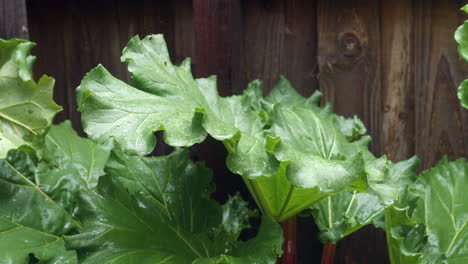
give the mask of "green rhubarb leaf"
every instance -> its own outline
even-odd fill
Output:
[[[360,193],[356,191],[346,191],[326,198],[321,200],[312,206],[316,223],[320,231],[319,237],[324,242],[331,242],[335,243],[346,236],[368,224],[373,223],[383,217],[384,209],[395,204],[406,195],[408,187],[415,180],[415,168],[419,161],[416,157],[393,164],[384,157],[378,159],[374,159],[368,163],[366,170],[368,173],[368,182],[371,193]]]
[[[5,158],[9,150],[18,148],[23,145],[33,145],[39,141],[50,125],[57,112],[61,111],[61,107],[56,104],[52,98],[53,93],[54,79],[44,75],[37,83],[32,78],[32,66],[36,58],[28,54],[30,50],[35,44],[31,42],[17,39],[7,40],[0,39],[0,92],[1,96],[0,103],[0,158]]]
[[[241,95],[224,98],[218,96],[215,78],[194,79],[191,72],[189,58],[179,66],[171,64],[165,41],[161,35],[150,35],[141,40],[138,36],[131,39],[123,52],[122,61],[128,62],[128,68],[132,75],[130,85],[118,80],[102,67],[98,66],[86,75],[78,89],[78,102],[82,117],[84,129],[90,137],[101,142],[113,137],[129,153],[142,155],[150,153],[156,144],[153,132],[164,129],[164,141],[173,146],[189,146],[203,141],[208,133],[217,140],[223,141],[230,153],[227,162],[229,168],[234,172],[249,178],[274,174],[279,164],[265,149],[266,141],[263,134],[264,119],[259,114],[260,109],[259,100],[262,88],[256,82]]]
[[[332,193],[342,190],[361,178],[365,171],[364,162],[361,151],[361,141],[351,143],[347,141],[346,137],[334,124],[332,114],[319,108],[315,111],[311,109],[298,107],[288,108],[279,104],[274,106],[273,112],[271,116],[272,124],[267,133],[273,138],[281,138],[274,151],[275,157],[282,162],[288,162],[287,174],[290,181],[297,187],[306,188],[318,187],[323,193]]]
[[[190,163],[187,150],[177,150],[169,156],[159,157],[150,157],[126,156],[119,150],[114,150],[106,169],[107,175],[99,179],[98,192],[85,194],[81,197],[86,201],[81,220],[85,229],[79,234],[67,237],[67,245],[78,251],[80,263],[175,263],[179,264],[190,263],[258,263],[273,264],[276,260],[276,252],[280,253],[282,241],[282,231],[278,224],[265,216],[257,237],[246,242],[235,241],[229,234],[232,230],[239,232],[232,224],[246,222],[243,217],[229,213],[214,201],[209,200],[211,174],[203,165]],[[227,211],[238,210],[239,202],[231,201],[227,203],[232,207]]]
[[[250,227],[249,220],[250,217],[256,215],[256,211],[248,210],[248,203],[241,198],[240,194],[236,194],[235,196],[230,197],[226,203],[222,207],[222,227],[231,238],[235,240],[238,238],[242,230]]]
[[[104,145],[100,145],[86,138],[79,137],[71,125],[71,121],[65,121],[60,124],[52,126],[46,136],[44,142],[43,159],[49,163],[47,164],[53,168],[72,167],[84,182],[78,184],[92,188],[96,186],[100,176],[104,175],[104,167],[109,157],[112,144],[108,143]]]
[[[267,256],[271,256],[274,251],[281,255],[281,245],[283,241],[281,237],[277,234],[282,232],[278,224],[270,218],[266,217],[263,217],[261,226],[256,237],[246,242],[239,242],[229,254],[223,253],[215,257],[198,259],[192,263],[195,264],[222,264],[220,263],[239,264],[251,263],[260,264],[270,264],[277,263],[270,257],[264,257]]]
[[[408,217],[408,208],[400,208],[393,206],[391,206],[385,209],[385,229],[387,233],[387,241],[389,257],[392,264],[418,264],[421,253],[420,253],[426,241],[424,233],[424,226],[419,225]]]
[[[324,195],[317,187],[313,188],[298,188],[292,185],[286,175],[287,163],[282,163],[278,173],[270,177],[260,177],[253,180],[245,180],[247,187],[262,211],[264,215],[272,216],[276,221],[281,222],[309,207],[313,203],[324,197]]]
[[[321,95],[318,91],[308,98],[304,98],[297,93],[286,80],[282,78],[265,100],[273,105],[269,114],[270,127],[266,133],[270,138],[280,138],[272,151],[277,159],[287,164],[287,176],[294,186],[302,188],[317,188],[324,193],[335,193],[348,187],[352,184],[365,188],[363,177],[365,173],[364,158],[363,154],[367,151],[366,146],[370,139],[368,136],[363,136],[359,139],[352,142],[348,139],[354,138],[355,126],[354,120],[350,123],[338,122],[345,119],[332,113],[329,103],[324,108],[319,107]],[[289,100],[283,100],[278,94],[282,95]],[[365,128],[359,128],[358,131],[365,132]]]
[[[0,208],[0,263],[13,263],[23,264],[36,263],[31,260],[37,260],[41,263],[54,264],[68,264],[77,263],[75,251],[66,250],[63,235],[69,233],[77,227],[76,223],[62,206],[55,201],[40,187],[34,163],[24,151],[10,151],[6,159],[0,161]]]
[[[79,193],[96,187],[99,177],[104,175],[104,166],[109,158],[112,142],[102,145],[96,143],[88,139],[78,136],[71,126],[70,121],[66,121],[58,125],[53,125],[49,130],[45,137],[42,151],[43,155],[43,161],[38,165],[37,176],[40,182],[40,186],[45,192],[49,193],[54,200],[58,202],[72,214],[76,213],[80,205]]]
[[[458,44],[458,52],[460,56],[461,57],[466,61],[468,61],[468,20],[458,27],[455,33],[455,39]],[[462,105],[466,108],[468,108],[468,81],[464,80],[460,85],[458,88],[458,96],[460,100]],[[468,13],[468,5],[465,5],[461,10]]]
[[[212,176],[210,170],[202,166],[192,163],[188,158],[187,150],[177,149],[169,155],[162,157],[149,157],[129,156],[125,154],[121,150],[115,149],[112,153],[106,168],[107,174],[117,178],[130,193],[140,195],[145,199],[152,202],[153,206],[158,208],[158,212],[161,212],[166,221],[172,221],[188,230],[195,232],[207,229],[215,225],[219,220],[221,216],[221,208],[212,200],[202,198],[210,194],[206,191],[214,189],[210,184]],[[194,214],[199,211],[203,211],[207,214]]]
[[[468,184],[468,162],[464,159],[460,159],[450,162],[445,158],[440,161],[436,167],[422,173],[418,178],[418,183],[414,188],[413,192],[418,199],[416,211],[414,218],[417,222],[423,220],[422,224],[425,226],[425,232],[428,238],[428,242],[423,251],[421,259],[422,263],[443,263],[452,264],[465,263],[468,256],[468,205],[466,202],[466,187]]]
[[[466,13],[468,13],[468,4],[464,6],[460,9]]]
[[[392,207],[386,209],[385,218],[390,255],[392,263],[455,264],[465,263],[468,256],[468,232],[466,226],[468,219],[468,208],[466,204],[466,194],[464,187],[468,182],[468,164],[464,158],[449,163],[447,158],[443,158],[436,167],[424,172],[418,177],[416,182],[410,189],[409,196],[398,205],[403,209]]]
[[[468,21],[465,21],[464,24],[459,26],[455,32],[455,39],[458,44],[458,52],[461,57],[466,61],[468,61]]]
[[[464,80],[460,85],[458,88],[458,97],[463,107],[468,108],[468,80]]]
[[[395,163],[392,162],[383,157],[376,159],[372,157],[366,161],[366,171],[368,174],[368,182],[371,193],[377,195],[384,206],[389,206],[394,204],[405,196],[408,188],[414,181],[416,176],[415,169],[419,163],[419,159],[415,156],[411,157],[413,158]]]
[[[319,235],[320,240],[325,243],[328,242],[336,243],[343,238],[364,226],[371,223],[384,214],[384,207],[377,196],[371,194],[354,191],[344,191],[335,195],[325,198],[314,204],[311,208],[313,211],[314,218],[320,232]]]

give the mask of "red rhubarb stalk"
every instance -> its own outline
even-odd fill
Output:
[[[297,264],[297,249],[296,226],[296,216],[293,216],[282,223],[283,230],[284,236],[283,253],[282,257],[278,260],[278,264]]]
[[[329,242],[327,242],[324,246],[323,250],[322,261],[321,263],[324,264],[332,264],[334,263],[334,259],[336,247],[336,244]]]

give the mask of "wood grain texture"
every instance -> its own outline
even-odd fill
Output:
[[[284,1],[280,0],[270,0],[268,1],[254,0],[244,2],[242,13],[243,15],[242,22],[244,26],[243,31],[243,41],[242,60],[243,80],[244,88],[251,80],[260,79],[263,83],[265,92],[271,89],[277,81],[280,74],[285,72],[285,65],[284,61],[285,55],[285,17],[285,12]]]
[[[286,77],[299,92],[305,96],[311,95],[318,87],[317,71],[318,73],[317,54],[317,4],[315,0],[284,0],[284,55],[283,59],[284,69],[281,73]]]
[[[371,0],[354,1],[322,0],[318,2],[318,52],[319,74],[319,89],[324,93],[325,99],[333,103],[335,112],[347,116],[357,115],[365,124],[373,140],[371,148],[376,155],[381,153],[380,138],[382,119],[381,114],[382,106],[380,70],[381,65],[380,56],[380,31],[379,2]],[[357,264],[374,263],[389,263],[386,256],[385,237],[383,232],[372,227],[368,226],[342,240],[337,246],[335,263]]]
[[[400,161],[409,158],[414,155],[415,149],[415,113],[414,100],[415,100],[414,55],[413,2],[405,0],[395,0],[393,1],[381,1],[380,11],[381,17],[381,34],[382,38],[381,45],[381,70],[382,108],[382,125],[380,143],[382,152],[386,154],[388,158],[394,161]]]
[[[65,14],[60,6],[56,6],[52,3],[43,2],[46,8],[42,8],[37,1],[28,2],[28,17],[31,40],[38,44],[31,52],[37,57],[37,59],[33,68],[36,80],[43,74],[49,75],[55,79],[54,95],[54,99],[64,110],[58,114],[55,120],[57,122],[69,119],[69,112],[72,111],[68,103],[69,94],[66,85],[66,79],[65,62],[64,58],[66,55],[64,49],[64,29],[63,24]],[[48,43],[54,43],[50,46]]]
[[[317,54],[316,1],[296,0],[291,1],[283,0],[256,0],[245,2],[243,6],[243,22],[244,28],[242,65],[244,81],[244,85],[255,79],[262,79],[265,92],[271,89],[278,80],[279,75],[283,75],[290,80],[294,87],[304,95],[309,95],[317,89],[317,62],[316,58]]]
[[[231,95],[233,91],[241,91],[240,80],[240,45],[241,27],[240,23],[241,13],[240,0],[193,0],[194,10],[195,52],[195,59],[196,61],[195,70],[197,77],[206,77],[213,75],[217,75],[218,90],[221,95]]]
[[[0,38],[6,39],[15,38],[29,39],[29,34],[27,16],[26,0],[0,0]]]
[[[462,80],[468,76],[468,70],[467,63],[462,61],[458,56],[453,36],[455,30],[466,18],[458,9],[464,5],[463,1],[420,1],[416,1],[415,26],[415,48],[416,95],[416,153],[421,159],[424,170],[436,164],[442,156],[448,155],[449,159],[454,159],[458,157],[466,157],[468,153],[468,111],[462,108],[456,96],[456,88]]]

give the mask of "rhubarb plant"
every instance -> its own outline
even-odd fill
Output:
[[[227,166],[233,172],[242,176],[255,200],[263,213],[281,222],[303,210],[319,200],[347,189],[368,192],[367,178],[384,174],[385,166],[376,166],[381,162],[367,150],[368,136],[362,136],[355,140],[349,140],[362,130],[362,123],[356,118],[347,119],[334,114],[328,104],[324,107],[319,106],[321,96],[318,92],[308,98],[303,97],[294,90],[286,79],[282,78],[267,96],[263,96],[260,81],[252,81],[243,94],[229,97],[219,97],[214,77],[196,79],[192,76],[188,59],[178,66],[172,64],[162,35],[152,35],[141,39],[137,36],[132,38],[123,52],[122,61],[127,62],[132,81],[126,83],[113,77],[101,64],[87,74],[78,88],[78,103],[86,133],[100,143],[112,138],[121,145],[126,153],[144,155],[152,151],[156,143],[153,133],[163,129],[165,142],[173,146],[189,146],[202,141],[208,134],[224,143],[228,151]],[[375,178],[379,183],[375,185],[375,191],[383,199],[390,195],[386,180]]]
[[[13,99],[5,108],[9,114],[26,127],[35,128],[37,123],[42,124],[31,141],[26,135],[22,141],[4,145],[0,149],[6,154],[0,160],[0,263],[58,263],[62,264],[87,263],[191,263],[195,264],[246,263],[273,264],[281,253],[282,233],[280,226],[271,218],[264,216],[256,237],[246,241],[239,240],[240,233],[249,226],[249,218],[255,215],[238,196],[233,196],[223,206],[209,197],[214,188],[211,182],[212,174],[203,164],[189,161],[187,149],[177,149],[169,155],[160,157],[131,156],[123,152],[119,142],[112,139],[102,142],[79,137],[71,127],[70,122],[50,126],[52,114],[46,111],[51,106],[55,111],[60,108],[52,101],[52,86],[42,91],[31,79],[23,86],[24,79],[15,80],[13,84],[8,80],[0,83],[3,102],[8,103],[6,99]],[[8,41],[0,40],[2,72],[11,74],[3,76],[31,76],[32,59],[28,53],[33,44],[26,41],[12,40]],[[20,136],[21,129],[2,129],[2,138],[8,139]],[[30,119],[28,110],[39,108],[46,112],[37,112]],[[11,128],[15,122],[6,122],[2,119],[2,128]],[[8,105],[18,104],[23,111],[13,111],[16,107]]]

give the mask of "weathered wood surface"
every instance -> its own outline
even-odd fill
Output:
[[[27,15],[26,4],[26,0],[0,0],[0,38],[6,39],[13,38],[19,38],[28,39],[29,37]]]
[[[456,96],[456,88],[462,80],[468,77],[468,64],[462,61],[457,54],[456,44],[453,40],[453,34],[455,30],[466,18],[459,9],[465,2],[461,1],[428,1],[418,0],[415,4],[415,48],[415,72],[416,80],[415,84],[416,94],[415,109],[416,117],[416,147],[415,151],[422,161],[422,168],[426,169],[436,164],[442,156],[448,155],[449,159],[468,156],[468,111],[462,108]]]
[[[194,11],[195,47],[195,54],[196,66],[195,71],[198,77],[207,77],[212,75],[216,75],[218,79],[218,88],[220,95],[231,95],[234,90],[240,91],[240,54],[241,48],[239,44],[241,35],[241,5],[240,0],[193,0]],[[223,56],[216,56],[221,53]]]
[[[6,38],[17,37],[28,38],[28,24],[30,39],[39,44],[32,52],[39,57],[35,67],[37,76],[44,73],[57,78],[55,100],[65,108],[59,119],[71,119],[79,129],[79,115],[76,110],[75,90],[84,74],[100,62],[118,78],[129,79],[126,67],[119,59],[121,51],[132,35],[144,36],[151,33],[164,33],[174,62],[179,63],[186,57],[191,57],[196,75],[203,77],[217,73],[222,95],[238,93],[253,79],[263,79],[265,92],[272,88],[281,73],[285,75],[302,94],[308,95],[319,88],[338,113],[348,116],[356,114],[364,121],[373,139],[371,147],[376,155],[386,154],[395,162],[417,154],[422,160],[421,169],[434,165],[445,153],[451,159],[468,156],[468,111],[461,108],[456,98],[455,90],[461,80],[468,76],[468,65],[458,58],[452,32],[466,19],[458,10],[465,2],[456,0],[396,0],[392,1],[376,0],[248,0],[213,0],[137,1],[119,0],[85,1],[31,0],[27,2],[27,17],[25,0],[0,0],[0,37]],[[367,226],[339,243],[335,263],[388,263],[383,232]],[[215,197],[221,200],[225,198],[224,192],[232,193],[239,188],[248,196],[239,177],[230,174],[224,166],[224,148],[218,143],[210,142],[207,147],[195,153],[196,158],[207,160],[208,166],[213,167],[217,176],[218,191]],[[299,263],[319,263],[321,250],[311,218],[298,220]],[[161,143],[159,153],[167,151]]]
[[[414,8],[412,1],[402,0],[397,0],[393,1],[381,1],[381,10],[386,12],[381,12],[381,90],[382,88],[381,115],[382,121],[380,142],[382,153],[386,154],[388,158],[394,161],[399,161],[410,158],[415,152],[415,87],[414,83],[415,79],[414,49],[415,51],[413,17]]]

